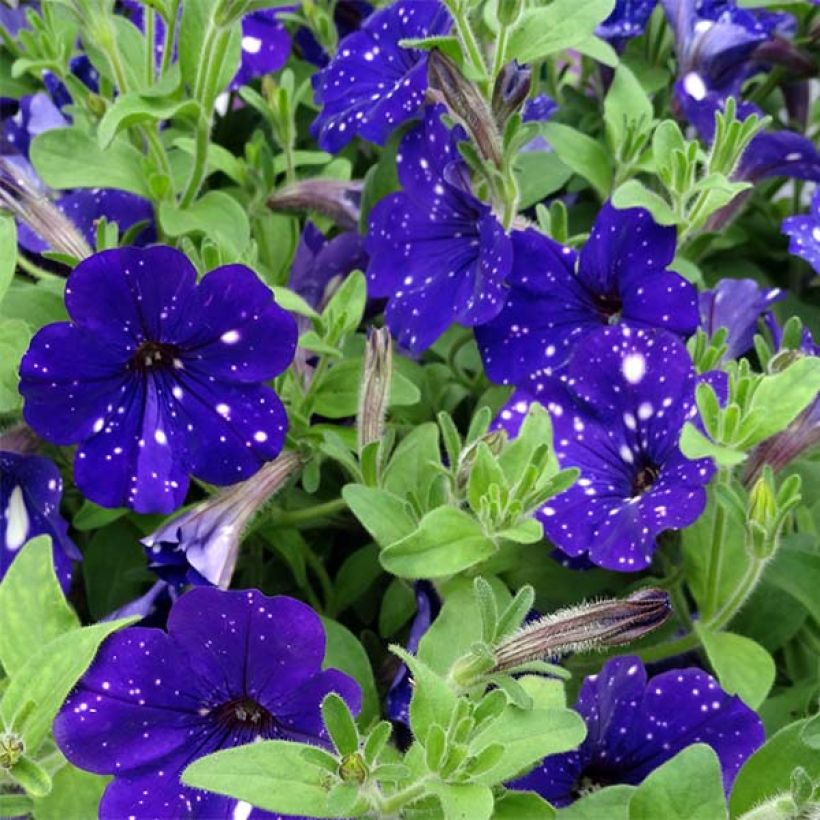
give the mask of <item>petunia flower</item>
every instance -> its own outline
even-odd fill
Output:
[[[398,174],[403,190],[386,196],[373,207],[365,248],[370,256],[367,272],[370,297],[389,299],[385,314],[386,322],[400,343],[416,353],[427,348],[455,322],[470,326],[479,325],[493,319],[504,306],[506,291],[505,281],[512,264],[512,242],[490,207],[472,194],[466,164],[462,161],[455,145],[465,137],[460,127],[449,131],[441,120],[442,106],[428,108],[423,122],[408,132],[402,141],[397,159]]]
[[[231,487],[184,512],[141,541],[146,548],[150,567],[164,580],[177,587],[189,584],[228,587],[234,571],[244,530],[253,516],[288,480],[301,464],[301,460],[296,454],[287,452],[262,467],[252,478]]]
[[[333,7],[333,21],[335,25],[338,39],[342,40],[353,32],[358,30],[364,21],[373,11],[373,5],[365,0],[337,0]],[[295,34],[294,40],[303,59],[319,68],[323,68],[329,63],[331,58],[317,40],[312,31],[306,27],[300,27]]]
[[[713,290],[702,292],[699,297],[701,320],[701,327],[711,337],[721,328],[726,328],[728,332],[726,340],[727,346],[726,359],[736,359],[751,349],[759,321],[774,303],[784,298],[786,294],[778,288],[762,288],[752,279],[722,279]]]
[[[242,34],[242,49],[240,66],[230,85],[231,90],[249,83],[254,79],[279,70],[286,64],[290,54],[290,37],[286,28],[278,18],[278,13],[285,9],[278,9],[255,11],[243,17],[241,22]]]
[[[113,775],[100,803],[101,820],[129,817],[139,820],[170,817],[229,818],[238,816],[236,800],[181,785],[180,775],[189,763],[210,753],[264,739],[287,739],[323,745],[326,741],[320,710],[322,698],[336,691],[356,713],[361,703],[361,689],[353,679],[336,669],[322,669],[325,652],[325,633],[319,617],[307,605],[286,596],[267,597],[254,590],[228,591],[200,587],[182,596],[171,609],[166,632],[155,628],[132,627],[107,638],[93,664],[66,701],[54,724],[54,734],[61,751],[75,765],[95,773]]]
[[[415,116],[424,101],[427,86],[428,51],[400,47],[400,41],[447,34],[451,26],[451,18],[445,6],[438,0],[395,0],[391,4],[369,16],[358,31],[353,32],[341,41],[336,54],[327,66],[313,77],[314,96],[321,109],[311,131],[322,149],[332,152],[340,151],[356,134],[382,146],[399,125]]]
[[[691,74],[697,75],[707,91],[717,92],[724,96],[737,96],[745,80],[765,65],[755,58],[757,49],[777,36],[792,33],[794,18],[789,14],[739,8],[734,0],[661,0],[675,38],[679,72],[681,77]]]
[[[597,328],[613,324],[663,328],[682,336],[689,336],[698,327],[697,290],[680,275],[668,269],[676,252],[676,229],[657,225],[645,209],[618,210],[608,203],[600,211],[586,245],[579,254],[532,229],[512,233],[513,263],[508,280],[510,286],[504,307],[497,317],[476,329],[476,337],[488,376],[498,383],[525,386],[562,370],[578,341]]]
[[[97,253],[73,269],[66,287],[66,305],[72,322],[47,325],[37,333],[21,363],[20,391],[25,399],[24,416],[34,430],[57,445],[79,444],[75,462],[75,481],[88,498],[106,507],[128,506],[139,512],[171,512],[183,502],[191,474],[211,484],[226,485],[248,478],[281,451],[287,422],[284,406],[271,388],[261,384],[287,369],[297,344],[295,320],[274,302],[269,290],[248,267],[228,264],[209,273],[197,284],[197,272],[182,252],[164,246],[146,249],[124,248]]]
[[[6,450],[5,435],[0,440],[0,580],[4,576],[26,542],[39,535],[51,536],[55,571],[62,587],[66,592],[71,584],[73,562],[83,558],[68,536],[68,525],[60,513],[63,484],[59,471],[52,461],[42,456]]]
[[[576,799],[601,787],[617,784],[637,785],[655,769],[693,743],[703,743],[712,747],[719,759],[727,796],[738,770],[765,739],[763,726],[758,716],[737,697],[727,694],[709,674],[696,668],[670,670],[647,680],[647,672],[639,658],[628,656],[607,661],[600,674],[585,678],[574,708],[587,724],[587,737],[577,750],[546,757],[532,772],[510,784],[513,789],[534,791],[558,807],[566,806]]]
[[[579,467],[580,477],[572,487],[547,502],[536,514],[553,544],[570,557],[586,554],[595,565],[609,569],[630,572],[646,569],[657,546],[656,539],[661,532],[690,526],[702,513],[706,504],[705,487],[716,469],[710,459],[688,460],[677,447],[683,423],[695,416],[694,392],[696,379],[691,360],[681,340],[667,332],[618,326],[598,329],[578,344],[564,374],[537,384],[531,394],[518,390],[501,412],[497,423],[514,437],[531,403],[536,400],[548,408],[552,417],[556,455],[562,468]]]
[[[132,193],[115,189],[80,189],[59,196],[54,204],[70,221],[77,228],[91,249],[96,246],[97,223],[104,217],[108,223],[116,223],[121,235],[140,223],[146,223],[134,238],[133,245],[142,246],[155,242],[156,238],[153,207],[149,201]],[[18,242],[24,250],[37,254],[55,249],[47,239],[34,231],[24,221],[18,224]]]
[[[0,154],[28,157],[31,141],[40,133],[57,128],[65,127],[68,122],[53,101],[50,95],[42,92],[20,98],[16,112],[12,115],[5,117],[0,125]]]
[[[784,220],[782,224],[782,232],[790,237],[789,252],[806,260],[819,275],[820,273],[820,185],[815,190],[812,200],[810,212],[804,215],[795,215]]]
[[[610,16],[598,26],[596,33],[599,37],[619,45],[630,39],[643,34],[651,15],[658,3],[658,0],[616,0],[615,6]]]

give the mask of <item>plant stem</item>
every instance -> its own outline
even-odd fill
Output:
[[[21,268],[28,274],[34,278],[40,280],[54,280],[65,281],[65,277],[39,267],[33,263],[20,253],[17,258],[17,265]]]
[[[725,529],[726,517],[724,508],[715,495],[715,515],[713,525],[711,544],[711,550],[706,580],[707,586],[704,607],[704,615],[709,618],[714,614],[717,608],[720,589],[720,581],[723,558],[723,544],[725,536]],[[723,471],[718,473],[717,482],[725,482],[725,476]]]
[[[175,38],[177,26],[177,21],[179,5],[180,0],[174,0],[170,7],[169,19],[165,20],[165,35],[163,43],[163,48],[160,66],[160,77],[164,76],[170,64],[174,48]]]
[[[426,782],[422,780],[391,796],[383,799],[378,809],[379,816],[389,816],[394,814],[406,805],[415,801],[425,794],[426,788]]]
[[[150,6],[145,7],[145,80],[148,87],[153,86],[155,79],[155,63],[154,59],[156,32],[156,10]]]
[[[272,522],[281,527],[292,527],[307,523],[310,524],[319,519],[328,517],[346,509],[347,505],[343,498],[340,498],[299,509],[282,511],[274,516]]]
[[[486,86],[487,69],[478,43],[468,18],[468,14],[458,3],[458,8],[453,11],[453,15],[459,38],[464,46],[469,61],[476,74],[483,79],[479,82],[482,87]]]
[[[493,60],[491,79],[493,83],[500,73],[506,61],[506,57],[507,45],[509,37],[509,25],[505,24],[500,24]]]
[[[764,571],[767,561],[753,557],[740,582],[729,599],[709,621],[708,625],[710,629],[718,630],[729,624],[742,607],[757,585]]]

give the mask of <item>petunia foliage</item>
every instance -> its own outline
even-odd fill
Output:
[[[806,0],[0,0],[0,816],[30,820],[261,820],[292,817],[379,820],[806,820],[820,816],[820,499],[820,100],[820,2]]]

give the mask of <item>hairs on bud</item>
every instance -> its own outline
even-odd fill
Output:
[[[267,204],[270,209],[276,211],[314,212],[330,218],[341,228],[351,230],[356,228],[359,220],[362,182],[327,179],[308,179],[291,184],[278,191],[268,199]]]
[[[389,400],[392,375],[392,338],[387,328],[371,329],[367,339],[360,392],[360,398],[357,422],[359,446],[360,451],[372,442],[381,440],[384,433],[384,426]]]
[[[525,626],[500,644],[494,651],[496,662],[493,672],[505,671],[534,660],[541,660],[573,652],[584,652],[627,644],[642,637],[661,626],[671,614],[670,598],[666,591],[656,588],[646,588],[633,593],[625,599],[608,599],[559,610]]]

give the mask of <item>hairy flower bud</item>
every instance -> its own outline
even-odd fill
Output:
[[[35,433],[25,423],[19,423],[0,433],[0,452],[10,452],[22,455],[30,455],[35,453],[39,448],[41,442]]]
[[[345,782],[350,782],[360,784],[364,783],[368,776],[369,772],[368,768],[360,753],[356,752],[344,756],[340,763],[338,773],[340,778]]]
[[[264,465],[252,478],[232,486],[182,514],[142,541],[147,550],[152,569],[170,583],[180,585],[188,583],[211,584],[225,589],[229,586],[236,564],[243,531],[252,517],[275,493],[279,491],[303,463],[299,455],[286,451],[274,460]]]
[[[492,106],[493,114],[500,129],[506,122],[523,104],[527,98],[531,85],[531,69],[527,66],[519,66],[514,61],[504,66],[497,78],[493,89]]]
[[[430,55],[428,66],[428,76],[430,89],[438,94],[446,103],[451,112],[465,127],[484,158],[498,167],[502,164],[501,140],[492,115],[483,97],[472,83],[467,80],[453,61],[437,50],[433,50]]]
[[[364,361],[357,421],[359,447],[360,451],[371,442],[381,440],[384,433],[384,423],[389,401],[392,372],[392,338],[387,328],[372,329],[368,336]]]
[[[493,671],[505,671],[525,663],[573,652],[580,652],[628,644],[659,628],[671,615],[670,597],[666,591],[658,588],[647,588],[635,592],[621,600],[606,600],[560,610],[525,626],[500,644],[494,651],[496,663]]]
[[[33,181],[29,179],[10,162],[6,159],[0,157],[0,207],[10,210],[17,219],[27,224],[32,230],[46,241],[51,249],[81,260],[91,256],[92,250],[79,230],[44,194],[37,190]]]
[[[274,193],[267,201],[268,207],[275,211],[315,212],[331,218],[339,226],[346,229],[353,229],[357,227],[359,218],[362,183],[353,181],[344,181],[329,179],[307,179],[289,185]]]

